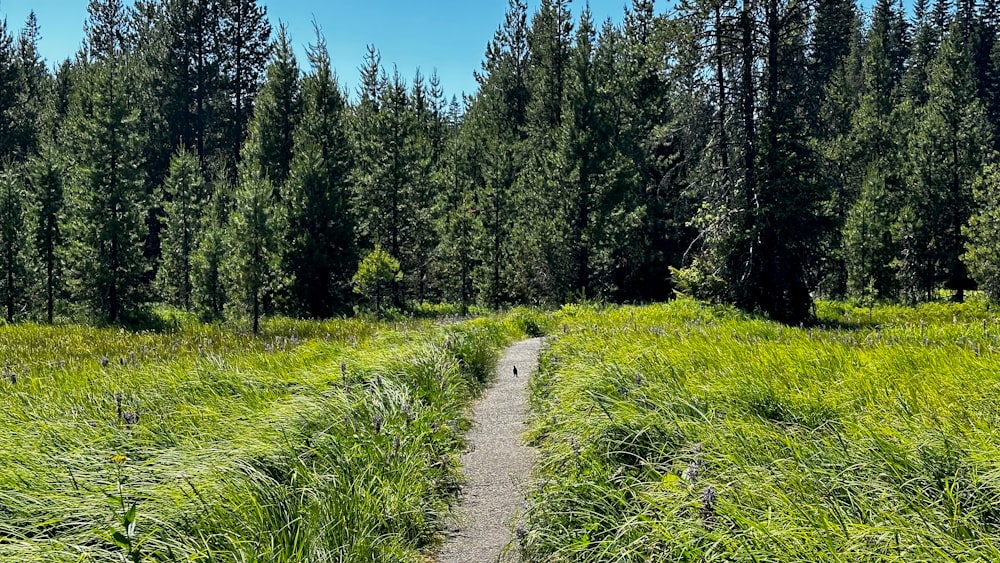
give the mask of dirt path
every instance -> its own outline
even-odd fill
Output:
[[[457,512],[457,520],[448,532],[448,538],[437,558],[437,563],[477,563],[512,562],[519,560],[516,542],[511,543],[515,518],[523,508],[523,494],[534,457],[532,449],[524,445],[521,438],[528,409],[526,383],[537,367],[541,339],[536,338],[517,343],[508,349],[498,364],[495,382],[473,408],[474,424],[468,435],[471,450],[462,456],[463,470],[467,480]]]

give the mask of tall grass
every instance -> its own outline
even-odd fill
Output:
[[[272,319],[257,338],[222,327],[180,322],[166,333],[139,333],[78,327],[0,326],[0,549],[2,561],[421,561],[423,550],[435,541],[442,515],[454,499],[458,484],[457,454],[461,449],[466,405],[490,378],[498,349],[523,332],[520,319],[510,316],[451,323],[413,320],[379,324],[348,320],[317,323]],[[121,393],[122,410],[140,418],[134,425],[118,412],[116,394]]]
[[[533,387],[533,438],[543,451],[522,547],[529,561],[983,561],[1000,559],[1000,450],[995,429],[1000,421],[1000,363],[997,320],[983,304],[861,309],[835,304],[820,304],[820,326],[790,328],[686,300],[645,308],[565,308],[559,315]]]

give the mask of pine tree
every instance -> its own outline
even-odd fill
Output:
[[[358,222],[358,245],[363,248],[381,244],[388,240],[387,211],[377,211],[387,207],[386,196],[382,193],[389,187],[383,179],[384,170],[389,162],[382,145],[386,135],[382,130],[384,108],[382,104],[386,80],[381,63],[381,56],[374,46],[368,46],[364,64],[361,69],[361,80],[357,90],[359,100],[354,110],[351,122],[351,140],[356,152],[356,159],[352,183],[354,190],[352,203]]]
[[[362,247],[380,245],[390,254],[400,260],[402,271],[410,273],[424,271],[420,234],[431,227],[423,211],[426,202],[420,196],[425,187],[419,183],[424,179],[424,146],[420,145],[418,117],[405,83],[396,69],[390,78],[381,69],[377,52],[370,48],[360,89],[361,100],[355,114],[354,135],[357,158],[355,170],[355,204]],[[419,281],[411,278],[408,284],[399,284],[393,288],[394,305],[402,307],[406,289],[412,294],[419,288]]]
[[[910,55],[910,36],[908,26],[904,16],[902,4],[894,0],[876,0],[872,15],[871,34],[881,36],[886,56],[891,84],[894,89],[902,82],[906,67],[906,62]],[[937,29],[944,30],[947,26],[946,22]]]
[[[265,80],[260,92],[256,99],[251,124],[251,136],[260,142],[248,148],[249,154],[245,156],[260,164],[261,174],[269,178],[275,188],[279,190],[287,180],[292,163],[294,144],[293,135],[302,114],[302,105],[299,76],[300,72],[286,27],[282,25],[272,48],[272,59],[267,68]]]
[[[201,211],[204,200],[204,181],[201,175],[196,155],[182,147],[171,160],[169,173],[161,189],[165,216],[163,220],[161,262],[157,275],[157,285],[163,298],[170,303],[189,311],[193,304],[192,296],[193,292],[192,256],[194,252],[201,218]]]
[[[432,74],[431,85],[426,83],[422,74],[418,69],[411,86],[408,105],[412,114],[413,129],[410,138],[410,144],[413,163],[413,172],[411,180],[411,200],[412,216],[408,237],[408,251],[404,253],[405,264],[410,269],[404,277],[404,282],[413,298],[421,302],[427,300],[434,280],[430,280],[434,256],[430,250],[437,247],[436,234],[433,215],[437,197],[442,188],[435,173],[440,164],[443,122],[440,105],[441,92],[436,76]]]
[[[65,167],[58,152],[52,144],[43,144],[41,152],[28,163],[29,179],[33,196],[33,239],[37,262],[43,271],[41,277],[45,302],[46,320],[50,324],[54,321],[55,299],[61,288],[62,275],[61,254],[63,250],[64,239],[62,235],[64,202],[64,185]]]
[[[963,261],[967,266],[971,276],[976,282],[979,288],[993,301],[1000,301],[1000,238],[996,237],[1000,229],[1000,165],[993,163],[987,165],[973,186],[973,196],[975,204],[975,210],[963,232],[967,239]]]
[[[16,130],[16,153],[18,161],[23,162],[38,151],[42,127],[43,110],[48,102],[49,82],[48,73],[38,51],[37,45],[41,35],[35,12],[31,11],[18,39],[17,52],[17,65],[20,82],[13,123]]]
[[[567,0],[544,0],[534,15],[527,36],[527,43],[530,53],[527,66],[526,83],[529,95],[526,111],[526,144],[532,148],[524,153],[526,158],[518,173],[512,195],[516,209],[561,209],[564,188],[560,172],[563,168],[557,145],[562,123],[564,97],[569,74],[573,24]],[[563,221],[565,213],[555,212],[541,216],[525,213],[516,213],[510,230],[512,259],[522,267],[512,270],[509,279],[511,292],[518,301],[555,302],[568,291],[572,260],[564,252],[568,234]]]
[[[217,0],[163,0],[136,3],[136,25],[142,29],[139,49],[148,71],[142,74],[142,88],[148,101],[143,117],[150,148],[147,168],[151,185],[159,186],[168,172],[170,159],[178,146],[190,147],[198,157],[201,170],[205,173],[219,148],[223,137],[216,111],[224,103],[220,74],[219,51],[221,7]]]
[[[903,271],[917,271],[917,280],[905,279],[907,294],[929,298],[938,283],[957,292],[956,299],[961,300],[970,286],[967,271],[960,258],[966,244],[961,228],[967,223],[972,206],[972,183],[981,170],[985,148],[991,142],[989,129],[981,102],[977,99],[970,48],[962,46],[961,28],[956,22],[951,27],[929,69],[928,103],[919,113],[917,126],[910,141],[912,169],[907,205],[920,222],[913,225],[915,247],[907,249],[912,263],[902,265]]]
[[[799,323],[811,315],[811,299],[806,274],[817,257],[816,248],[825,229],[820,204],[826,196],[816,180],[817,156],[807,136],[805,76],[808,70],[805,47],[806,17],[804,4],[769,0],[762,5],[744,2],[739,10],[732,47],[735,105],[732,141],[738,158],[733,160],[732,185],[716,181],[706,186],[714,204],[703,206],[696,220],[702,232],[702,246],[689,269],[675,271],[683,290],[730,301],[747,310],[759,310],[782,322]]]
[[[479,268],[475,273],[476,286],[481,300],[497,308],[511,298],[510,280],[512,264],[519,264],[512,257],[514,215],[519,208],[512,198],[517,178],[516,163],[522,158],[518,145],[510,138],[501,136],[504,131],[498,131],[495,139],[480,139],[479,150],[490,156],[484,164],[484,178],[475,195],[475,204],[483,229],[480,240],[477,245],[483,258]]]
[[[569,67],[569,58],[573,26],[569,6],[572,0],[542,0],[540,7],[532,19],[532,23],[527,39],[531,55],[528,68],[528,81],[531,98],[528,106],[529,122],[539,138],[544,138],[548,132],[559,128],[561,122],[563,94]]]
[[[915,4],[914,34],[912,51],[904,81],[907,97],[919,106],[925,104],[927,100],[927,70],[936,53],[939,42],[939,32],[934,28],[928,8],[928,0],[918,0]]]
[[[220,10],[223,16],[220,27],[219,41],[217,45],[222,84],[226,98],[225,116],[227,125],[223,153],[231,167],[242,161],[241,149],[245,140],[248,122],[253,114],[254,103],[269,56],[271,27],[266,15],[266,8],[258,4],[257,0],[222,0]]]
[[[816,292],[827,297],[839,298],[847,295],[847,284],[843,238],[845,218],[858,193],[865,171],[865,157],[856,153],[852,132],[864,89],[864,48],[861,35],[860,22],[856,21],[850,41],[850,51],[841,59],[820,95],[819,113],[813,132],[820,161],[820,181],[829,189],[829,197],[823,206],[823,221],[826,226],[819,243],[819,257],[811,266],[809,276],[816,281]]]
[[[212,182],[212,193],[205,203],[205,209],[202,214],[194,251],[191,257],[193,302],[196,309],[205,320],[217,320],[222,318],[228,299],[225,278],[225,262],[227,255],[226,227],[229,214],[231,189],[224,171],[219,171]]]
[[[308,52],[312,71],[304,80],[302,97],[303,109],[301,124],[295,132],[295,155],[291,165],[291,174],[282,198],[288,209],[287,231],[284,239],[287,245],[283,257],[284,271],[292,277],[290,289],[296,312],[315,318],[328,316],[348,310],[351,272],[357,263],[357,254],[354,243],[354,222],[350,208],[350,179],[352,168],[352,156],[346,133],[346,104],[332,71],[325,41],[321,36]]]
[[[477,220],[477,211],[474,204],[471,188],[461,186],[467,181],[459,170],[456,162],[452,160],[451,169],[453,185],[450,189],[460,198],[453,204],[448,205],[439,220],[438,233],[439,245],[437,249],[439,274],[442,281],[442,293],[444,298],[450,301],[460,303],[464,315],[473,301],[475,288],[473,274],[478,264],[477,258],[472,250],[481,234],[482,226]]]
[[[23,185],[19,178],[21,171],[13,169],[13,164],[7,162],[0,171],[0,276],[0,293],[7,323],[12,323],[26,306],[27,274],[26,260],[27,242],[24,219],[26,204],[26,193]]]
[[[519,138],[523,138],[527,117],[527,111],[530,95],[528,88],[528,64],[530,52],[528,41],[527,6],[523,0],[508,0],[509,4],[505,16],[505,21],[496,32],[487,49],[481,72],[477,72],[476,76],[481,88],[477,101],[483,100],[499,113],[496,117],[496,122],[517,131]]]
[[[674,294],[670,268],[679,266],[684,253],[693,241],[693,236],[685,227],[691,217],[684,205],[683,191],[688,180],[683,177],[681,166],[686,158],[679,143],[684,133],[676,109],[671,102],[671,91],[661,70],[661,61],[671,56],[665,49],[669,42],[661,40],[659,20],[653,15],[653,3],[648,0],[633,0],[631,9],[625,15],[622,77],[625,95],[622,101],[625,114],[619,150],[629,162],[628,173],[633,176],[625,189],[633,192],[625,197],[634,200],[633,218],[641,215],[640,228],[631,244],[639,244],[643,252],[625,274],[626,284],[632,287],[633,296],[642,299],[669,299]]]
[[[81,65],[75,64],[66,58],[57,68],[53,79],[50,111],[46,114],[45,127],[46,141],[54,143],[65,137],[63,132],[67,123],[71,108],[75,81],[82,73]]]
[[[809,318],[812,302],[805,276],[807,266],[814,255],[816,242],[823,228],[818,206],[824,195],[812,172],[816,166],[816,156],[806,137],[808,124],[802,116],[805,99],[802,90],[794,86],[804,82],[806,69],[805,52],[805,7],[793,2],[779,4],[778,0],[768,0],[765,10],[765,71],[760,124],[760,170],[758,190],[754,195],[754,208],[749,224],[751,259],[746,263],[752,287],[741,287],[742,283],[737,283],[737,302],[748,308],[759,307],[777,320],[794,323]]]
[[[1000,4],[995,0],[986,0],[981,3],[976,24],[976,38],[973,55],[976,80],[980,98],[983,103],[991,129],[994,150],[1000,148],[1000,42],[996,39],[1000,30]]]
[[[604,160],[610,155],[610,138],[601,110],[594,64],[594,47],[595,35],[589,6],[583,10],[577,30],[575,46],[572,53],[561,136],[561,150],[563,154],[566,215],[562,217],[568,228],[567,246],[564,250],[570,261],[570,279],[566,280],[568,288],[575,294],[594,295],[592,257],[599,238],[598,228],[605,222],[600,215],[601,208],[599,188]]]
[[[848,0],[821,0],[817,4],[813,22],[813,34],[809,65],[809,72],[812,83],[821,91],[843,59],[850,53],[851,39],[859,23],[856,4]]]
[[[904,116],[907,109],[897,107],[900,89],[895,82],[882,33],[877,28],[872,30],[863,67],[864,90],[859,107],[853,116],[844,165],[856,171],[846,178],[839,198],[844,204],[842,215],[842,248],[845,264],[845,289],[851,297],[894,299],[899,289],[891,266],[899,254],[899,237],[893,235],[903,202],[904,185],[905,140],[900,138],[899,132],[906,131]]]
[[[898,255],[898,246],[894,230],[898,217],[900,190],[893,183],[897,180],[887,168],[885,160],[876,160],[871,163],[862,183],[859,195],[843,219],[843,243],[846,249],[844,265],[848,295],[868,301],[876,299],[893,299],[897,293],[897,280],[892,266]]]
[[[482,228],[476,244],[477,255],[481,258],[473,273],[474,284],[482,301],[497,308],[510,297],[509,283],[512,240],[511,233],[514,216],[519,214],[513,196],[517,174],[524,160],[524,141],[527,135],[527,118],[530,95],[528,87],[528,62],[531,55],[528,46],[527,5],[521,0],[510,0],[505,20],[488,46],[482,70],[477,76],[481,91],[470,107],[462,129],[469,130],[470,152],[478,156],[472,175],[476,188],[473,199],[477,219]]]
[[[6,20],[0,20],[0,159],[13,159],[17,156],[20,135],[18,129],[20,123],[17,113],[17,105],[22,95],[20,91],[21,82],[17,56],[12,35],[8,31]]]
[[[273,190],[268,179],[260,175],[251,163],[242,163],[240,169],[234,204],[230,214],[226,232],[226,254],[224,267],[228,288],[227,293],[250,315],[252,332],[258,334],[265,296],[275,287],[278,273],[278,252],[272,205]]]
[[[444,116],[443,152],[435,169],[435,182],[440,191],[434,215],[437,245],[434,254],[433,271],[437,285],[437,292],[445,301],[460,303],[465,312],[474,301],[475,293],[473,273],[479,262],[476,244],[481,238],[481,225],[474,202],[475,184],[478,176],[477,155],[473,153],[475,145],[471,129],[464,126],[466,120],[462,107],[454,97]]]
[[[132,306],[143,300],[142,287],[147,265],[142,252],[147,230],[145,221],[149,207],[142,171],[142,144],[138,129],[138,110],[135,106],[130,80],[131,74],[126,27],[128,15],[119,0],[93,0],[90,5],[87,43],[90,57],[76,93],[72,119],[75,166],[69,191],[71,221],[67,225],[72,272],[71,288],[79,302],[87,304],[91,312],[112,323],[119,322]]]

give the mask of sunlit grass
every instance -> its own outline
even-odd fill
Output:
[[[0,488],[0,561],[119,561],[127,554],[116,538],[128,538],[143,561],[421,561],[421,551],[434,543],[443,515],[455,497],[466,405],[488,381],[499,349],[524,331],[527,311],[501,317],[452,322],[406,320],[379,324],[350,319],[322,323],[272,319],[257,338],[228,328],[182,321],[165,333],[141,333],[79,327],[0,326]],[[122,393],[122,410],[140,417],[134,425],[118,412],[116,393]],[[126,511],[135,504],[135,527],[129,527]]]
[[[566,308],[557,317],[534,389],[534,439],[543,450],[523,548],[532,561],[980,561],[1000,559],[1000,450],[995,429],[1000,419],[1000,362],[997,320],[983,304],[857,309],[837,304],[820,304],[820,326],[791,328],[682,299],[668,305],[639,308]]]

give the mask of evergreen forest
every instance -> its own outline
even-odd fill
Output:
[[[435,75],[403,76],[370,47],[353,93],[339,83],[321,32],[299,61],[286,28],[273,24],[257,0],[91,0],[79,53],[59,63],[42,60],[36,47],[44,24],[33,13],[19,30],[0,23],[0,314],[6,322],[78,320],[126,324],[159,303],[198,313],[203,319],[248,318],[256,330],[263,315],[327,318],[365,307],[402,309],[428,301],[472,306],[549,305],[586,299],[626,302],[660,301],[682,293],[797,324],[814,316],[814,298],[917,303],[979,290],[1000,299],[1000,4],[995,0],[916,0],[914,6],[879,0],[868,10],[849,0],[682,0],[672,6],[632,0],[620,23],[594,21],[587,6],[575,18],[569,0],[542,0],[536,12],[514,0],[486,47],[475,94],[448,95]]]

